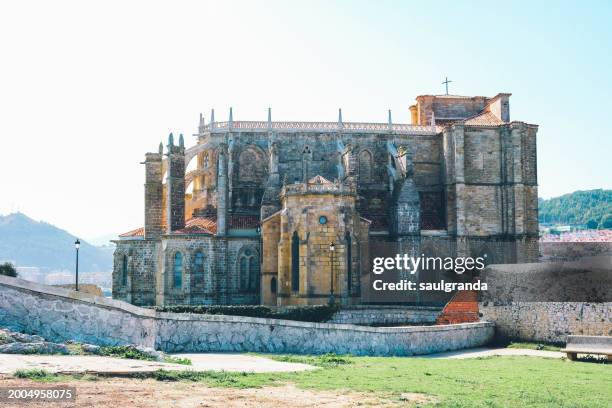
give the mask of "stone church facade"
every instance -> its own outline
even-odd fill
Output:
[[[536,139],[537,126],[509,119],[509,94],[499,94],[493,97],[419,96],[410,108],[411,124],[393,124],[390,111],[387,123],[343,123],[341,111],[337,122],[274,122],[269,111],[267,121],[234,121],[231,109],[228,122],[216,122],[213,111],[209,125],[200,117],[196,146],[186,149],[182,135],[175,141],[171,133],[166,147],[145,155],[145,226],[119,236],[114,257],[113,297],[138,305],[205,304],[238,304],[291,305],[322,304],[332,300],[345,305],[364,303],[362,288],[369,272],[370,254],[377,256],[379,248],[394,248],[402,253],[431,256],[486,256],[489,263],[535,262],[538,255]]]

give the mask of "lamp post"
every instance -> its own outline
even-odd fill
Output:
[[[75,290],[77,291],[79,290],[78,285],[78,274],[79,258],[79,254],[80,242],[78,238],[77,239],[74,244],[75,245],[76,255],[76,271]]]
[[[335,245],[332,241],[329,246],[331,262],[330,286],[330,293],[329,304],[332,305],[335,303],[334,290],[334,259]]]

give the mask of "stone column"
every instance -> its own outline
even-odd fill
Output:
[[[173,135],[170,133],[168,144],[168,167],[167,190],[167,229],[168,233],[184,228],[185,224],[185,151],[183,137],[184,136],[180,135],[178,147],[174,145]]]
[[[154,239],[159,237],[163,232],[163,205],[162,162],[162,154],[163,147],[160,142],[160,149],[158,153],[146,153],[145,158],[145,170],[146,174],[145,179],[145,229],[144,233],[145,239]]]
[[[225,236],[227,231],[226,221],[228,201],[228,186],[227,163],[226,144],[220,144],[219,149],[217,175],[217,236]]]

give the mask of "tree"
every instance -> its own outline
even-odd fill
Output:
[[[598,222],[595,220],[592,219],[587,222],[586,227],[589,229],[597,229],[598,225]]]
[[[612,228],[612,214],[607,214],[603,216],[602,217],[600,221],[599,226],[599,227],[603,229],[608,229]]]
[[[11,263],[7,262],[3,263],[5,264],[0,264],[0,275],[3,275],[13,277],[17,277],[18,274],[16,269]]]

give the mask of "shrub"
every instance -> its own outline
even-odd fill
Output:
[[[186,358],[176,357],[171,356],[167,356],[164,358],[164,362],[185,365],[192,365],[192,361],[190,359]]]
[[[251,305],[196,306],[188,305],[175,305],[171,306],[158,306],[153,308],[160,312],[183,313],[208,314],[215,315],[229,315],[251,317],[280,319],[310,322],[323,322],[327,321],[339,310],[339,306],[321,305],[292,307],[277,309],[265,306]]]
[[[40,379],[46,378],[54,375],[43,369],[20,369],[14,372],[14,376],[17,378]]]
[[[11,277],[17,277],[18,275],[17,271],[13,264],[9,263],[10,262],[6,262],[2,264],[0,264],[0,275],[3,275]]]
[[[100,355],[105,356],[122,358],[129,359],[133,359],[151,361],[156,361],[155,357],[141,351],[132,346],[105,346],[100,348]]]

